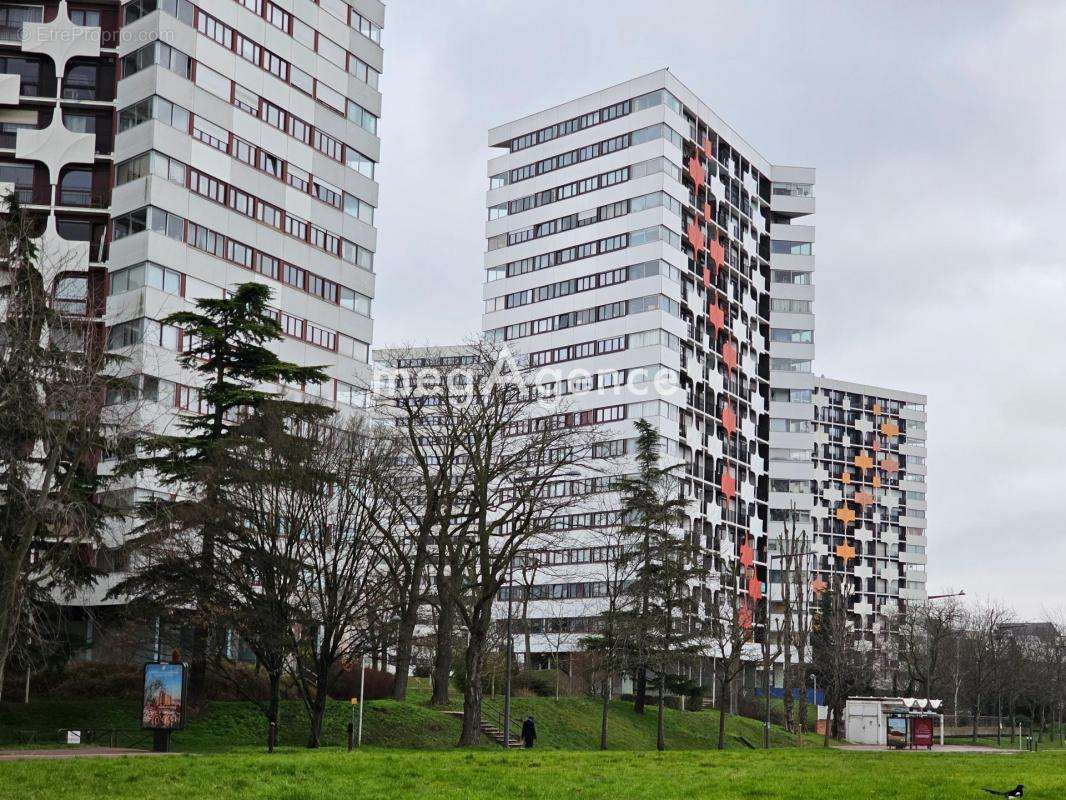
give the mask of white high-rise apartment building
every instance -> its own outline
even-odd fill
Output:
[[[306,392],[342,408],[353,405],[369,381],[378,187],[375,178],[380,142],[383,3],[378,0],[159,0],[0,3],[0,182],[13,184],[31,210],[42,215],[45,234],[72,250],[72,271],[89,277],[59,286],[69,305],[79,298],[99,327],[106,347],[125,356],[147,406],[143,418],[155,429],[171,428],[181,411],[199,405],[196,379],[176,362],[185,344],[182,331],[160,320],[200,298],[220,297],[235,284],[256,280],[269,286],[285,338],[277,347],[281,358],[307,365],[324,365],[331,379],[321,387],[284,387],[294,397]],[[138,486],[127,490],[132,501],[152,487]]]
[[[817,376],[815,380],[814,409],[816,447],[814,459],[818,491],[811,512],[815,546],[821,553],[817,561],[818,578],[828,583],[843,572],[851,582],[851,608],[855,622],[865,639],[879,646],[891,643],[894,615],[927,600],[926,557],[926,399],[924,395]],[[846,560],[836,555],[840,546],[855,550],[846,550]]]
[[[743,584],[758,593],[765,584],[767,540],[770,529],[771,415],[811,421],[810,405],[771,402],[771,357],[810,362],[812,344],[771,343],[771,321],[785,328],[812,329],[808,286],[780,296],[804,304],[771,317],[772,240],[809,243],[813,232],[790,224],[793,217],[813,210],[803,193],[813,182],[812,170],[775,167],[669,72],[663,69],[490,130],[489,144],[504,151],[489,162],[484,331],[540,366],[558,371],[557,393],[570,404],[574,424],[602,423],[613,441],[605,455],[629,457],[633,452],[635,420],[648,418],[661,433],[667,459],[683,463],[684,494],[691,499],[685,533],[701,546],[711,575],[698,591],[712,599],[721,567],[740,557],[745,543],[755,552]],[[610,524],[610,517],[592,512],[567,519],[564,544],[538,553],[528,613],[539,652],[574,649],[600,609],[607,553],[598,527]],[[783,367],[799,388],[811,392],[810,374]],[[785,255],[782,265],[810,270],[808,255]]]

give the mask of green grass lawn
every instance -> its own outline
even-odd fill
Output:
[[[120,729],[119,746],[150,747],[150,735],[139,731],[139,702],[132,700],[97,700],[67,701],[39,699],[28,704],[10,703],[0,704],[0,748],[27,743],[33,730],[33,741],[45,745],[61,742],[61,729]],[[369,701],[364,708],[364,743],[373,746],[400,748],[441,749],[453,747],[459,738],[460,720],[427,707],[430,693],[427,680],[413,679],[406,703],[383,700]],[[516,723],[533,713],[538,727],[538,746],[545,749],[594,750],[599,746],[600,702],[594,698],[514,698],[512,716]],[[181,731],[173,735],[173,749],[184,752],[211,752],[254,749],[265,747],[265,722],[258,710],[250,703],[213,701]],[[655,705],[649,705],[645,716],[634,713],[630,702],[615,701],[611,705],[609,723],[610,746],[617,749],[654,750],[656,737]],[[666,709],[666,735],[669,749],[707,749],[717,741],[718,711],[685,712]],[[307,723],[302,705],[297,701],[283,702],[278,741],[284,746],[300,747],[307,742]],[[323,738],[324,745],[343,746],[352,706],[339,700],[329,705]],[[759,721],[730,715],[727,719],[727,749],[744,748],[740,736],[761,747],[763,726]],[[499,694],[485,697],[485,718],[492,721],[503,707]],[[795,738],[775,726],[770,737],[775,746],[793,746]],[[452,710],[462,709],[461,694],[453,692]],[[484,748],[501,749],[486,739]]]
[[[1066,755],[1059,752],[1034,754],[959,754],[826,751],[814,748],[762,751],[702,751],[589,753],[556,751],[404,751],[373,748],[349,754],[339,750],[261,754],[244,753],[38,762],[0,762],[0,798],[18,800],[75,797],[81,800],[128,800],[159,797],[335,800],[339,798],[399,798],[445,800],[464,798],[512,798],[516,800],[622,798],[749,800],[760,798],[807,800],[834,798],[969,800],[985,797],[982,787],[1007,789],[1024,782],[1026,798],[1066,798]]]

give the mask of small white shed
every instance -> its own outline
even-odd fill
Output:
[[[844,717],[846,741],[856,744],[888,746],[890,738],[895,746],[913,746],[915,731],[922,730],[930,739],[927,743],[932,744],[930,718],[940,718],[940,744],[943,745],[943,718],[940,712],[943,701],[921,698],[883,697],[854,697],[846,701]],[[917,718],[926,720],[919,725]]]

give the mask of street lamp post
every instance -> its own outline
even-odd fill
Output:
[[[816,555],[815,551],[806,551],[799,553],[791,553],[767,554],[767,585],[765,626],[764,635],[767,658],[764,671],[765,701],[765,719],[763,735],[764,749],[770,749],[771,703],[771,676],[772,666],[769,662],[770,643],[769,638],[771,630],[772,566],[774,560],[786,558],[797,558],[805,556]]]

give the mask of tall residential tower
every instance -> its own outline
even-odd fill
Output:
[[[489,161],[484,331],[539,365],[557,370],[556,393],[574,414],[573,424],[600,423],[611,433],[610,456],[622,459],[618,471],[633,471],[634,421],[647,418],[660,431],[667,460],[682,464],[683,492],[690,499],[684,533],[701,547],[710,578],[692,590],[713,598],[722,565],[744,560],[742,591],[756,601],[764,585],[770,513],[771,357],[797,362],[811,359],[809,340],[772,345],[771,267],[777,238],[798,250],[787,263],[809,273],[810,228],[792,228],[791,219],[809,210],[810,170],[775,167],[674,76],[663,69],[490,130],[489,144],[505,152]],[[539,554],[529,613],[542,650],[576,649],[577,635],[563,647],[551,646],[552,637],[582,633],[602,603],[603,560],[611,558],[596,527],[611,524],[609,515],[574,515],[563,545]],[[811,330],[808,288],[781,297],[800,304],[782,313],[781,328]],[[782,414],[811,422],[811,415],[782,402]],[[782,369],[810,394],[810,375]],[[788,193],[774,200],[778,180]]]
[[[180,329],[161,322],[170,312],[192,308],[196,299],[218,297],[238,283],[257,280],[272,288],[272,304],[286,336],[277,349],[283,358],[302,364],[324,365],[331,379],[321,387],[283,387],[295,397],[307,394],[342,407],[353,405],[368,382],[378,191],[375,174],[380,144],[383,3],[378,0],[160,0],[46,2],[0,4],[0,147],[0,181],[14,184],[24,202],[41,215],[44,234],[70,250],[70,275],[56,288],[70,305],[79,299],[86,313],[106,328],[106,347],[124,356],[144,402],[143,424],[159,431],[171,427],[182,410],[200,405],[195,376],[178,366],[177,357],[187,344]],[[114,502],[132,503],[154,489],[141,480]],[[110,583],[104,582],[85,603],[98,602]]]

